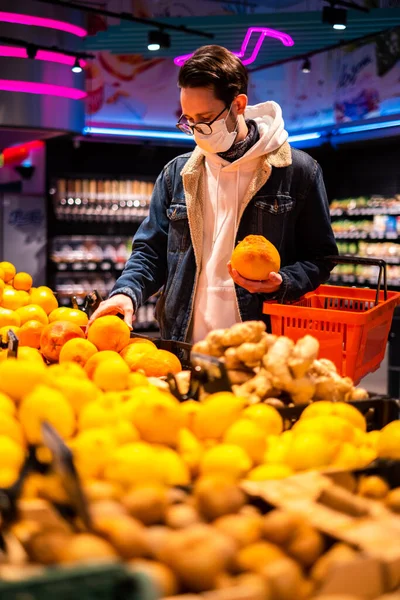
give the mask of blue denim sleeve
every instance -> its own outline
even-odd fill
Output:
[[[311,183],[305,198],[296,226],[296,244],[298,259],[294,264],[282,267],[280,271],[283,281],[280,289],[275,297],[279,302],[294,300],[306,293],[312,291],[329,279],[330,273],[334,265],[324,257],[332,255],[337,255],[338,251],[331,224],[329,205],[321,168],[316,162]]]
[[[167,171],[168,165],[159,176],[155,184],[150,204],[149,215],[142,223],[133,239],[132,252],[121,275],[116,282],[109,297],[118,294],[124,294],[132,299],[134,311],[163,286],[165,281],[167,270],[167,244],[169,224],[167,213],[167,209],[171,201],[171,191]]]

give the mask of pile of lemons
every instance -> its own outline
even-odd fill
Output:
[[[226,392],[210,395],[201,403],[190,401],[180,403],[170,394],[152,385],[142,373],[130,373],[127,389],[119,390],[117,378],[114,389],[102,390],[90,377],[92,371],[72,361],[49,366],[23,357],[0,362],[0,488],[13,483],[23,463],[28,444],[42,445],[41,423],[45,421],[52,424],[73,451],[78,471],[84,481],[108,481],[127,488],[145,483],[168,485],[187,485],[201,474],[221,474],[235,479],[265,480],[286,477],[294,473],[314,469],[353,469],[363,467],[379,456],[400,459],[400,421],[393,422],[380,431],[367,432],[365,418],[357,409],[346,403],[317,402],[308,406],[296,424],[285,432],[281,416],[273,407],[263,404],[245,407],[243,399]]]

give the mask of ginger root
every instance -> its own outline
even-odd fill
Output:
[[[267,330],[264,322],[260,321],[244,321],[246,322],[236,324],[226,330],[219,343],[225,347],[234,346],[239,346],[244,343],[257,343],[261,340],[262,334]],[[206,339],[208,340],[210,334],[209,333]],[[216,331],[222,331],[221,329]]]
[[[313,362],[317,357],[319,349],[319,343],[317,339],[307,334],[306,336],[298,340],[294,347],[290,358],[288,362],[289,367],[292,373],[295,378],[302,378],[310,368]]]
[[[253,395],[257,396],[259,400],[266,398],[271,391],[274,390],[274,386],[272,384],[272,377],[266,370],[262,369],[259,373],[249,380],[235,389],[235,395],[243,397],[248,397]]]
[[[290,339],[284,336],[279,336],[263,359],[263,364],[265,368],[272,376],[274,386],[279,389],[287,389],[292,384],[293,379],[288,366],[288,361],[294,347],[294,342]]]

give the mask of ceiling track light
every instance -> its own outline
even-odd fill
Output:
[[[83,70],[78,57],[76,57],[74,64],[71,69],[73,73],[81,73],[82,71]]]
[[[166,49],[170,47],[170,42],[171,42],[169,34],[161,30],[150,30],[148,33],[148,51],[157,51],[161,48]]]
[[[311,71],[311,62],[309,58],[307,57],[306,57],[302,65],[301,69],[303,73],[310,73]]]
[[[324,6],[322,16],[322,22],[332,25],[333,29],[338,30],[345,30],[347,26],[347,10],[343,8],[337,8],[332,4],[329,6]]]

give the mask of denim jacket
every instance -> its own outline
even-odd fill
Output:
[[[324,257],[337,254],[337,248],[331,226],[329,208],[321,169],[316,161],[307,154],[284,143],[278,150],[261,157],[242,204],[236,236],[236,244],[249,234],[261,234],[276,246],[281,257],[282,284],[277,294],[252,294],[241,287],[235,286],[241,320],[267,320],[262,313],[263,301],[273,298],[280,302],[294,300],[328,280],[333,264]],[[201,267],[203,228],[208,225],[202,222],[205,179],[204,155],[196,148],[193,152],[178,156],[166,165],[156,181],[150,207],[149,215],[140,226],[133,240],[132,253],[110,295],[121,293],[131,297],[135,311],[152,295],[162,289],[156,310],[162,338],[189,342],[194,299],[198,277]]]

